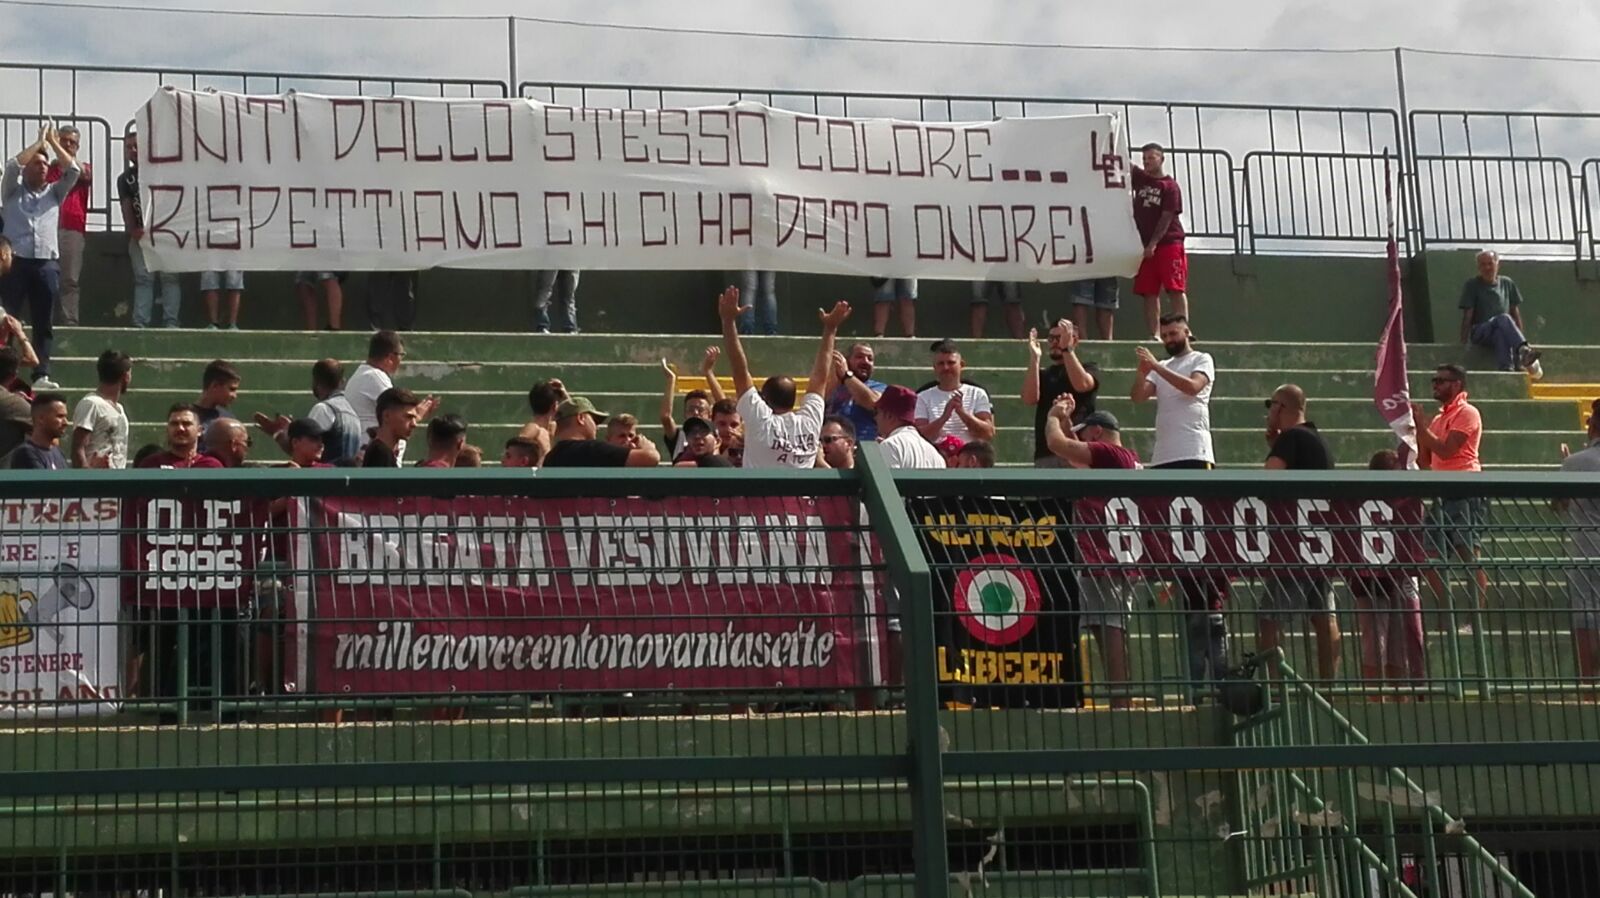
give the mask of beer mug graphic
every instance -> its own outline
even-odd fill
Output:
[[[25,644],[34,640],[34,629],[41,627],[56,641],[60,642],[59,617],[68,608],[85,611],[93,607],[96,598],[92,585],[75,566],[67,563],[57,563],[47,576],[48,588],[42,596],[22,589],[20,580],[14,576],[0,576],[0,648],[7,648]]]

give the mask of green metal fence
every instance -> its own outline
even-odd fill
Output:
[[[1571,476],[1206,472],[890,472],[869,446],[857,472],[615,471],[58,473],[0,480],[0,895],[616,894],[717,895],[1590,895],[1600,883],[1600,728],[1595,680],[1578,643],[1593,636],[1600,562],[1600,481]]]

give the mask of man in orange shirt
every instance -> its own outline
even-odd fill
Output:
[[[1433,395],[1442,405],[1439,415],[1430,417],[1420,405],[1413,404],[1412,411],[1417,433],[1420,468],[1437,471],[1470,472],[1482,471],[1479,453],[1482,432],[1481,416],[1477,408],[1467,402],[1465,370],[1456,365],[1443,365],[1436,369],[1432,382]],[[1471,564],[1477,560],[1481,546],[1480,530],[1487,524],[1489,502],[1483,496],[1436,500],[1429,512],[1430,555],[1441,558],[1451,553],[1463,563]],[[1479,609],[1487,606],[1488,580],[1485,570],[1478,566],[1474,571]],[[1446,586],[1441,572],[1436,567],[1425,571],[1428,583],[1440,600],[1446,599]],[[1470,621],[1460,629],[1470,632]]]

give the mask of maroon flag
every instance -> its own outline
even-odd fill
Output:
[[[1411,414],[1405,339],[1403,297],[1397,240],[1395,234],[1395,211],[1390,170],[1387,159],[1385,165],[1385,183],[1388,231],[1387,249],[1388,267],[1388,316],[1377,346],[1374,399],[1380,414],[1402,443],[1400,453],[1407,469],[1415,469],[1417,452],[1414,423]]]

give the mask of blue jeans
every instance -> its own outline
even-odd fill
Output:
[[[1493,348],[1499,368],[1504,371],[1517,370],[1517,351],[1528,342],[1523,333],[1508,313],[1502,313],[1486,321],[1473,326],[1470,333],[1470,339],[1474,344]]]
[[[31,319],[32,339],[39,361],[33,372],[34,380],[48,375],[53,344],[53,317],[59,292],[60,270],[56,260],[33,259],[16,257],[10,272],[0,282],[0,300],[8,313],[18,316],[25,307]]]
[[[138,243],[130,242],[130,261],[132,268],[134,287],[132,322],[135,327],[149,326],[156,299],[161,303],[165,327],[174,328],[179,327],[179,315],[181,300],[181,291],[177,275],[171,272],[162,272],[157,275],[152,274],[146,266],[142,249]]]
[[[539,284],[535,299],[536,329],[542,333],[549,333],[551,329],[550,306],[553,298],[559,302],[565,321],[564,333],[578,333],[576,314],[576,294],[581,272],[573,270],[545,270],[538,272]]]
[[[748,270],[740,273],[741,302],[750,306],[751,310],[738,318],[738,333],[747,334],[777,335],[777,324],[776,272]]]

